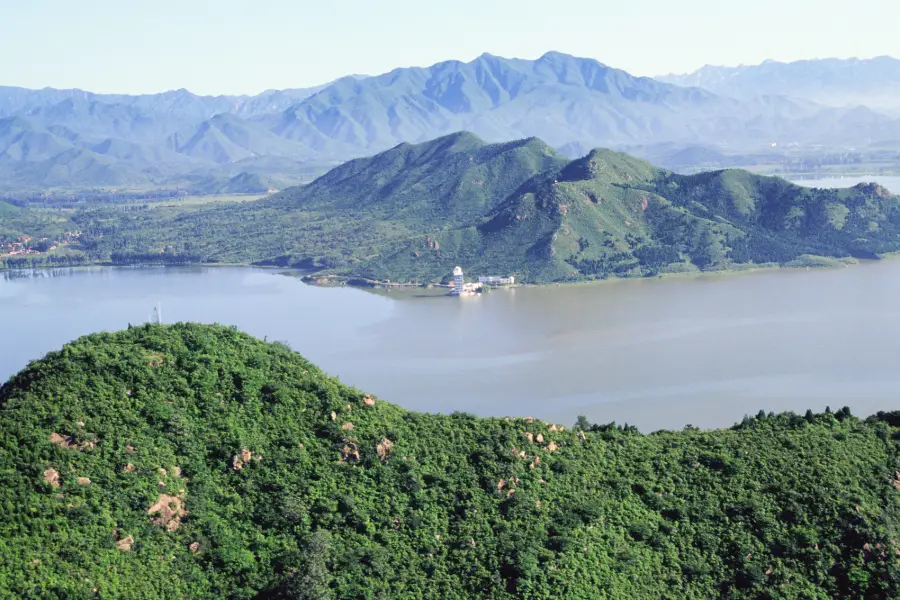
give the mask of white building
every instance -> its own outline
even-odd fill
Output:
[[[453,292],[458,295],[462,295],[464,291],[464,275],[462,270],[460,266],[456,266],[453,271]]]
[[[467,296],[480,294],[483,284],[479,283],[464,283],[464,275],[461,267],[458,266],[453,269],[453,281],[451,287],[450,295],[459,296]]]
[[[513,276],[506,277],[494,276],[483,276],[479,278],[479,282],[483,284],[494,285],[515,285],[515,277]]]

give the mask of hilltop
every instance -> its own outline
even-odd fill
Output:
[[[574,429],[528,417],[480,419],[467,414],[437,415],[410,412],[335,381],[282,344],[268,344],[226,327],[182,324],[170,326],[143,326],[81,338],[35,362],[0,387],[0,504],[0,595],[7,597],[77,598],[447,598],[760,598],[778,590],[779,597],[887,598],[900,587],[898,415],[884,414],[862,421],[843,409],[835,414],[759,414],[728,430],[639,433],[631,427],[591,425],[582,418]]]
[[[94,262],[111,261],[116,264],[207,262],[291,266],[354,279],[423,283],[442,281],[457,264],[473,275],[512,275],[529,284],[767,265],[836,264],[834,259],[869,258],[900,250],[900,199],[878,185],[861,185],[845,190],[806,189],[775,177],[765,177],[738,170],[722,170],[687,176],[676,174],[622,153],[599,148],[576,160],[568,160],[536,137],[493,145],[470,133],[460,132],[417,145],[402,144],[374,156],[344,163],[307,185],[286,189],[258,202],[213,205],[182,211],[134,207],[88,208],[74,214],[69,230],[80,230],[80,239],[70,247]],[[41,212],[24,210],[6,223],[21,235],[61,228],[58,218],[40,217]]]

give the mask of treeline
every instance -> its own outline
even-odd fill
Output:
[[[110,256],[110,262],[114,265],[120,266],[127,265],[179,265],[196,264],[205,262],[204,258],[201,254],[195,253],[163,252],[147,252],[123,251],[121,252],[113,252]]]

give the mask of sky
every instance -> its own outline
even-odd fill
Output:
[[[468,61],[485,52],[505,57],[536,58],[550,50],[591,58],[640,76],[692,71],[706,64],[755,64],[767,59],[787,61],[811,58],[900,56],[900,36],[882,25],[900,23],[900,0],[855,0],[850,5],[829,0],[537,0],[319,0],[0,0],[0,85],[83,89],[101,93],[150,93],[183,88],[202,94],[240,94],[321,84],[347,74],[376,74],[407,66],[426,66],[449,59]]]

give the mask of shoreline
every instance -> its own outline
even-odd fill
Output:
[[[801,270],[826,270],[844,268],[900,258],[900,251],[881,255],[874,259],[839,258],[808,256],[809,264],[748,263],[730,265],[726,268],[706,271],[689,270],[630,277],[613,277],[538,283],[518,282],[513,285],[487,286],[492,290],[508,288],[537,288],[542,287],[604,284],[616,282],[656,280],[685,280],[707,278],[721,278],[770,272]],[[233,268],[238,267],[298,273],[303,273],[300,278],[305,284],[321,287],[350,287],[364,289],[451,289],[453,285],[436,282],[421,283],[382,281],[352,276],[328,274],[290,266],[261,265],[247,262],[162,264],[155,263],[123,265],[106,262],[98,262],[81,265],[65,266],[58,265],[52,266],[46,265],[23,268],[0,267],[0,273],[18,273],[48,271],[59,269],[82,270],[106,268],[118,269],[173,268]],[[804,257],[799,257],[792,262],[802,261]]]

